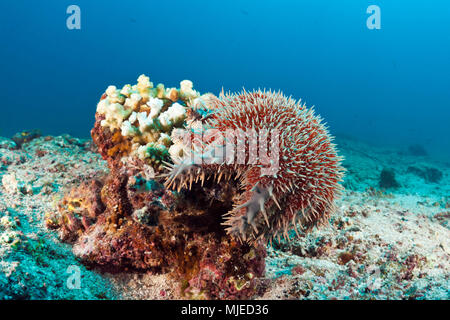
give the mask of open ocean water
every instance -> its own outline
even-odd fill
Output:
[[[333,1],[138,1],[62,1],[50,0],[42,1],[19,0],[0,2],[0,32],[3,44],[0,53],[0,67],[1,135],[10,136],[18,131],[39,128],[46,134],[69,134],[88,138],[98,97],[109,84],[121,86],[135,81],[138,75],[145,73],[156,83],[178,86],[180,79],[191,79],[197,91],[218,94],[222,89],[233,92],[241,89],[272,88],[314,106],[329,125],[333,134],[347,135],[379,145],[424,145],[431,153],[441,157],[450,157],[450,30],[448,26],[450,3],[444,0],[427,1],[363,1],[359,0]],[[66,9],[74,3],[80,10],[80,29],[68,29],[67,21],[71,16]],[[380,20],[371,17],[375,12],[367,9],[372,5],[378,6]]]

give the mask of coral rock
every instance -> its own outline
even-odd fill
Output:
[[[381,171],[380,175],[379,186],[384,189],[391,189],[400,187],[400,185],[396,179],[395,174],[395,172],[391,169],[385,168]]]
[[[343,169],[340,165],[341,160],[321,119],[299,102],[272,92],[257,92],[217,97],[211,94],[200,96],[189,80],[182,81],[179,88],[166,88],[160,84],[154,87],[147,76],[140,76],[137,85],[127,85],[120,89],[109,86],[97,106],[96,121],[91,133],[100,154],[107,160],[110,171],[103,179],[83,183],[70,192],[60,201],[58,215],[48,218],[48,227],[59,228],[62,240],[74,243],[73,252],[85,263],[111,272],[129,270],[168,272],[180,283],[180,295],[189,298],[222,299],[249,299],[263,289],[261,278],[265,273],[265,241],[281,234],[288,235],[288,230],[299,223],[304,231],[326,221],[334,209],[334,201],[339,193]],[[269,142],[271,155],[257,154],[262,163],[251,161],[252,144],[223,140],[231,144],[221,146],[219,136],[207,129],[213,129],[223,134],[230,128],[239,134],[252,127]],[[244,163],[229,163],[219,159],[215,151],[230,151],[230,146],[245,152]],[[199,164],[191,160],[199,155],[203,161]],[[265,131],[279,135],[264,136]],[[192,145],[186,137],[193,137]],[[249,139],[258,139],[254,133]]]

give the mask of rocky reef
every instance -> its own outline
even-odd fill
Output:
[[[58,211],[47,216],[46,224],[48,228],[58,230],[61,240],[73,244],[73,253],[86,264],[109,272],[142,271],[156,273],[168,273],[178,282],[181,296],[189,298],[216,299],[247,299],[261,292],[264,286],[261,278],[265,272],[266,242],[282,235],[288,240],[288,231],[294,227],[298,235],[326,221],[334,209],[334,201],[339,195],[343,168],[327,130],[312,110],[280,93],[260,92],[216,96],[197,92],[189,80],[182,81],[179,88],[166,88],[161,83],[155,87],[148,77],[141,75],[136,85],[126,85],[121,89],[109,86],[98,103],[95,123],[91,133],[98,151],[108,165],[109,173],[84,181],[67,192],[57,205]],[[263,136],[265,144],[253,145],[252,137],[258,140]],[[237,140],[225,135],[233,128]]]
[[[116,170],[110,173],[104,181],[98,180],[87,181],[72,190],[60,201],[58,214],[48,218],[47,223],[48,227],[58,229],[62,240],[73,243],[73,253],[88,265],[99,267],[104,271],[112,272],[131,271],[148,271],[154,273],[168,272],[180,282],[181,295],[190,298],[248,298],[256,293],[258,280],[264,273],[265,263],[265,249],[264,245],[253,246],[233,240],[221,229],[221,215],[230,209],[231,198],[236,192],[234,185],[222,188],[215,186],[217,194],[212,194],[214,187],[203,189],[198,188],[184,194],[175,194],[154,181],[149,190],[143,191],[138,188],[140,181]]]

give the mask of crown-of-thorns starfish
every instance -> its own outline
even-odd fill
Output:
[[[220,183],[222,176],[227,180],[238,180],[242,187],[242,193],[233,209],[226,214],[224,224],[228,233],[244,241],[253,241],[259,239],[271,240],[282,235],[289,239],[289,230],[308,231],[313,227],[327,222],[330,215],[335,209],[334,201],[339,195],[341,188],[339,183],[342,179],[344,170],[341,165],[342,158],[338,155],[332,139],[320,117],[315,114],[313,108],[309,108],[293,99],[285,96],[280,92],[264,91],[243,92],[238,94],[221,94],[219,98],[212,100],[214,113],[208,121],[208,126],[225,134],[229,129],[238,132],[246,132],[249,128],[257,132],[279,132],[278,140],[270,138],[269,145],[278,141],[278,170],[272,174],[261,173],[266,165],[249,161],[244,163],[225,161],[210,155],[210,151],[201,156],[210,160],[196,165],[188,158],[166,167],[169,171],[166,175],[166,186],[175,189],[191,188],[192,184],[210,178]],[[243,147],[248,161],[251,147],[250,143],[246,143]],[[225,139],[227,148],[238,142]],[[215,149],[214,141],[209,141],[209,150]]]

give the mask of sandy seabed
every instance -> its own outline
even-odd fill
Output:
[[[338,211],[331,217],[329,225],[291,242],[278,244],[267,248],[265,292],[254,299],[450,299],[450,163],[434,160],[427,156],[417,156],[408,151],[376,147],[348,138],[341,138],[336,140],[340,152],[346,159],[344,163],[347,173],[343,183],[345,190],[338,203]],[[65,191],[85,180],[93,178],[106,172],[106,163],[93,150],[91,141],[66,136],[40,137],[17,148],[12,140],[0,137],[0,299],[177,299],[176,283],[166,275],[158,275],[137,273],[107,274],[87,268],[73,255],[71,246],[60,242],[56,233],[45,228],[45,215],[55,210],[55,204]],[[74,267],[81,272],[80,289],[73,289],[68,283]],[[386,180],[381,174],[384,169],[395,175],[395,181]]]

